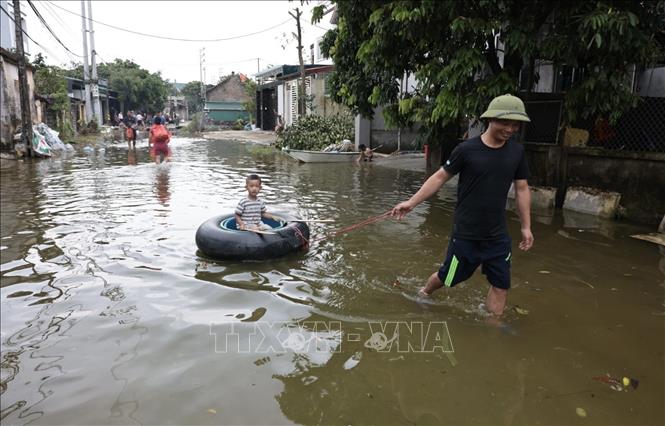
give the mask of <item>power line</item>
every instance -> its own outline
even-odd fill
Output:
[[[44,10],[49,13],[51,17],[53,17],[56,22],[60,24],[60,25],[71,38],[71,31],[57,14],[50,8],[48,4],[42,2],[41,4],[44,6]],[[70,52],[67,50],[65,52],[68,56],[71,62],[77,62],[81,56]]]
[[[73,37],[73,39],[78,40],[78,34],[74,35],[72,31],[70,26],[68,26],[62,18],[52,6],[45,2],[40,3],[43,5],[45,9],[51,16],[55,18],[55,20],[60,26],[67,34],[70,38],[70,41]]]
[[[48,49],[37,42],[23,29],[21,25],[18,26],[21,28],[22,33],[38,46],[40,47],[46,52],[53,57],[57,58],[61,63],[65,63],[61,60],[61,58],[56,55]],[[7,10],[5,10],[1,5],[0,8],[8,17],[14,24],[15,26],[17,25],[14,19],[9,13]]]
[[[154,38],[166,40],[188,42],[216,42],[227,41],[251,36],[266,32],[290,22],[290,18],[282,22],[266,29],[242,35],[215,39],[187,39],[154,35],[135,31],[123,28],[95,20],[91,20],[98,24],[112,28],[121,31],[127,32],[138,35]],[[76,16],[81,17],[81,15],[61,7],[49,1],[46,2],[57,8]]]
[[[41,22],[44,26],[51,34],[56,40],[65,50],[78,57],[82,57],[82,55],[79,55],[70,50],[59,38],[53,31],[47,23],[41,14],[36,8],[31,0],[28,0],[28,3],[37,17]]]

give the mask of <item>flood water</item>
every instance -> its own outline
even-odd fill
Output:
[[[513,280],[503,324],[489,324],[481,307],[488,287],[479,271],[467,282],[423,302],[413,296],[442,260],[451,224],[455,193],[448,185],[400,222],[386,220],[336,236],[333,231],[383,213],[415,192],[423,181],[424,173],[372,164],[299,164],[285,156],[248,143],[173,138],[174,162],[164,167],[151,164],[144,140],[134,153],[123,144],[38,162],[3,161],[1,169],[1,420],[5,425],[154,424],[596,424],[665,424],[665,257],[656,245],[628,237],[652,229],[597,220],[583,215],[535,213],[533,250],[513,253]],[[197,253],[194,237],[197,227],[210,217],[233,209],[244,193],[244,177],[251,172],[263,176],[262,194],[270,210],[288,212],[310,219],[335,219],[332,223],[310,223],[313,244],[308,250],[268,262],[217,262]],[[617,391],[593,377],[606,375],[639,379],[639,388]],[[516,214],[508,211],[508,224],[516,247],[520,227]]]

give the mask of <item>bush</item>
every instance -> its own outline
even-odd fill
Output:
[[[294,123],[279,134],[275,145],[279,148],[287,147],[293,149],[318,151],[329,145],[339,143],[345,139],[354,140],[354,126],[353,117],[348,114],[338,114],[330,117],[324,117],[316,115],[309,115],[301,117]]]
[[[195,136],[201,133],[201,122],[203,115],[201,112],[196,112],[191,118],[190,122],[181,130],[181,134],[185,136]]]
[[[243,119],[240,119],[236,120],[232,127],[233,130],[243,130],[246,123],[245,123]]]
[[[79,130],[79,133],[83,135],[94,134],[98,134],[100,130],[96,118],[93,118],[84,126]]]
[[[59,120],[59,125],[57,129],[59,133],[59,138],[64,142],[65,142],[71,139],[75,136],[74,130],[70,121],[66,119],[62,119],[64,120]]]

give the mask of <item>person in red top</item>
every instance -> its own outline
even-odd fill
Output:
[[[163,157],[166,161],[170,161],[171,151],[168,145],[170,141],[170,135],[164,124],[157,124],[156,121],[150,128],[149,143],[152,147],[151,150],[151,156],[154,156],[156,164],[160,164]]]

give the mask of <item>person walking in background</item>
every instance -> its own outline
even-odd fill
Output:
[[[137,122],[135,117],[133,111],[129,111],[124,121],[126,128],[125,133],[129,148],[135,148],[136,144],[137,132]]]
[[[430,276],[425,286],[418,292],[421,297],[428,297],[436,290],[444,286],[451,287],[470,278],[480,264],[490,286],[486,301],[486,309],[497,317],[503,313],[510,285],[511,241],[506,228],[505,211],[507,196],[510,186],[514,182],[517,209],[521,225],[521,240],[518,247],[522,250],[529,250],[534,242],[530,218],[530,190],[527,182],[528,169],[523,146],[509,139],[519,131],[521,122],[530,122],[522,101],[515,96],[503,95],[493,99],[480,118],[488,120],[487,129],[483,134],[463,142],[454,149],[450,157],[437,172],[432,175],[410,199],[396,205],[391,212],[392,216],[401,219],[416,206],[436,193],[443,184],[459,172],[454,224],[445,260],[439,270]]]
[[[150,153],[154,158],[156,164],[160,164],[163,159],[167,161],[171,161],[171,151],[168,145],[170,141],[170,134],[163,124],[155,122],[150,128],[148,141],[150,149]]]

